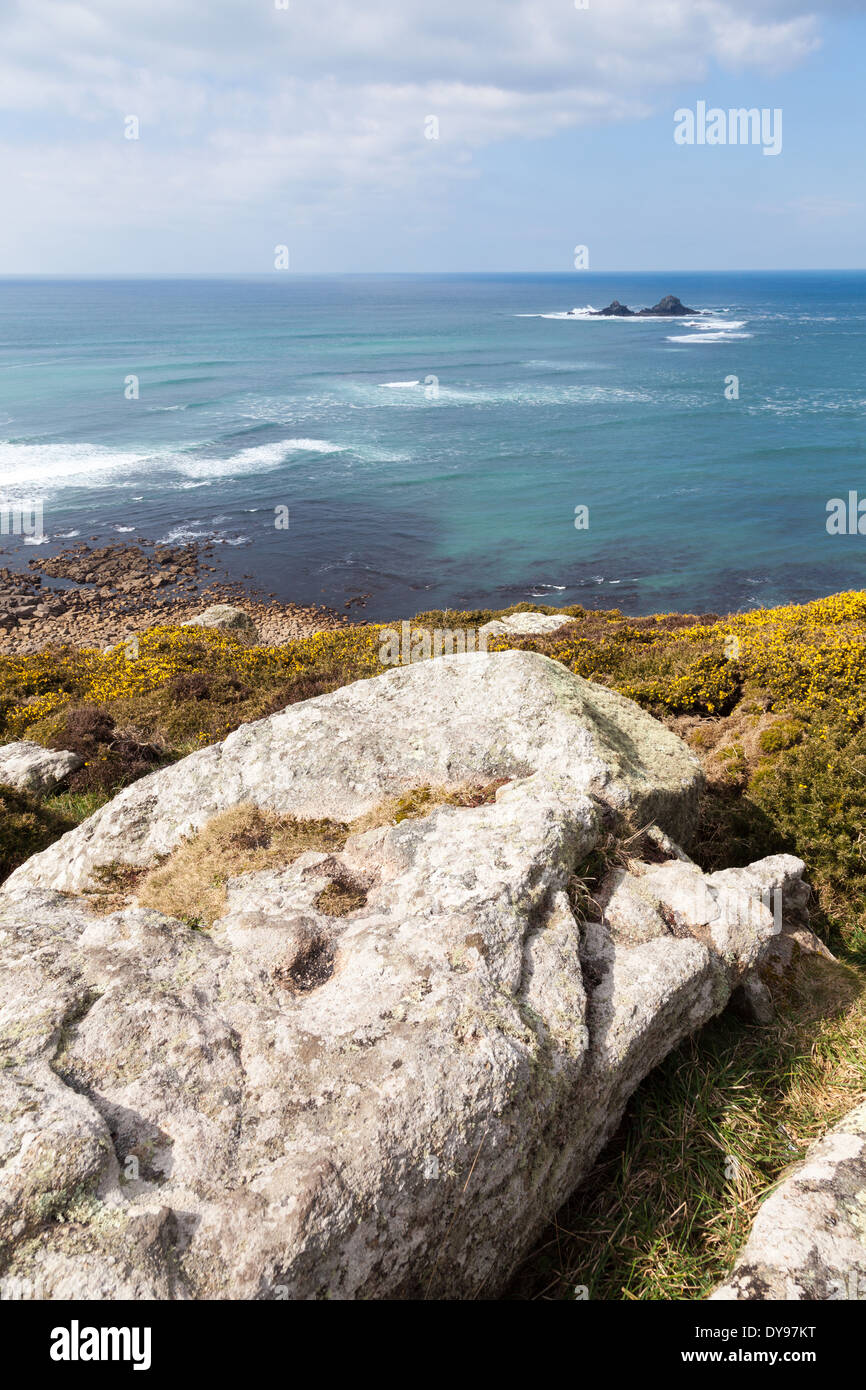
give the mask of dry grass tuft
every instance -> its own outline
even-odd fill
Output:
[[[288,865],[309,849],[326,852],[343,848],[350,826],[326,819],[308,820],[279,816],[246,803],[233,808],[211,819],[197,835],[182,842],[163,864],[148,871],[138,885],[137,895],[139,903],[196,926],[209,926],[225,911],[227,879],[240,874]]]
[[[346,879],[336,877],[316,896],[315,905],[317,910],[331,917],[342,917],[358,910],[365,905],[367,898],[366,890]]]
[[[260,870],[286,867],[306,851],[332,852],[343,848],[349,834],[425,816],[441,804],[469,808],[489,803],[506,778],[494,782],[449,789],[424,786],[389,800],[351,823],[280,816],[246,802],[213,818],[197,834],[183,841],[164,861],[137,878],[136,894],[139,904],[198,927],[211,925],[225,912],[227,880],[235,876]],[[367,894],[350,878],[337,877],[319,896],[320,910],[332,916],[343,916],[363,905]],[[119,904],[113,897],[111,911]]]

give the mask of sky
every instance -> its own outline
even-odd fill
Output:
[[[280,246],[291,273],[570,271],[579,245],[590,271],[862,268],[866,238],[864,80],[866,0],[499,0],[151,0],[139,8],[110,0],[0,0],[0,274],[255,274],[273,271]],[[759,144],[676,144],[674,113],[703,103],[724,110],[743,107],[782,111],[782,151],[766,156]]]

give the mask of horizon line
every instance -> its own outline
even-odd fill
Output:
[[[715,275],[856,274],[866,272],[866,266],[843,267],[751,267],[739,269],[720,269],[708,267],[697,269],[680,269],[544,270],[479,270],[475,269],[362,271],[326,270],[211,271],[205,272],[171,271],[60,271],[56,272],[0,271],[0,283],[9,280],[114,280],[183,279],[187,280],[292,278],[297,279],[331,277],[373,278],[471,276],[478,277],[519,276],[582,278],[640,275]]]

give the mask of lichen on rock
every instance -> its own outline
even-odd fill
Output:
[[[400,669],[294,706],[136,783],[47,851],[28,860],[0,891],[0,1036],[6,1085],[36,1097],[46,1113],[45,1163],[22,1164],[24,1112],[11,1106],[3,1116],[11,1208],[31,1213],[3,1226],[9,1272],[37,1280],[50,1297],[316,1298],[467,1297],[493,1294],[613,1133],[633,1088],[672,1047],[724,1007],[734,989],[759,967],[780,926],[753,896],[768,885],[796,897],[804,866],[787,855],[727,874],[703,875],[680,847],[694,829],[701,774],[686,746],[638,707],[533,652],[453,656]],[[315,818],[350,829],[334,840],[229,876],[209,932],[133,902],[100,916],[83,896],[106,865],[146,870],[219,816],[251,804],[264,817]],[[577,920],[567,890],[601,833],[656,823],[658,852],[605,884],[599,920]],[[57,1189],[87,1192],[72,1228],[60,1219]],[[401,796],[413,813],[357,821]],[[54,1144],[65,1147],[68,1175],[50,1162]],[[350,899],[335,913],[335,883]],[[458,796],[469,783],[491,794]]]

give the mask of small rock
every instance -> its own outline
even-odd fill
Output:
[[[231,631],[247,637],[252,641],[258,641],[258,630],[246,611],[231,605],[219,604],[210,607],[181,625],[211,627]]]
[[[798,1164],[759,1208],[750,1234],[727,1280],[711,1296],[711,1301],[758,1300],[811,1301],[862,1300],[866,1293],[866,1104],[862,1104],[810,1147],[803,1162]]]
[[[775,1016],[775,1011],[770,993],[766,986],[757,975],[748,975],[732,994],[730,1007],[746,1022],[764,1026],[772,1022]]]
[[[503,635],[535,635],[553,632],[566,625],[574,622],[574,618],[568,615],[555,615],[536,612],[518,612],[498,620],[494,620],[482,626],[479,631],[489,637]]]
[[[83,765],[83,759],[73,752],[49,750],[32,741],[20,741],[0,747],[0,781],[20,791],[42,794],[52,791],[63,779]]]

